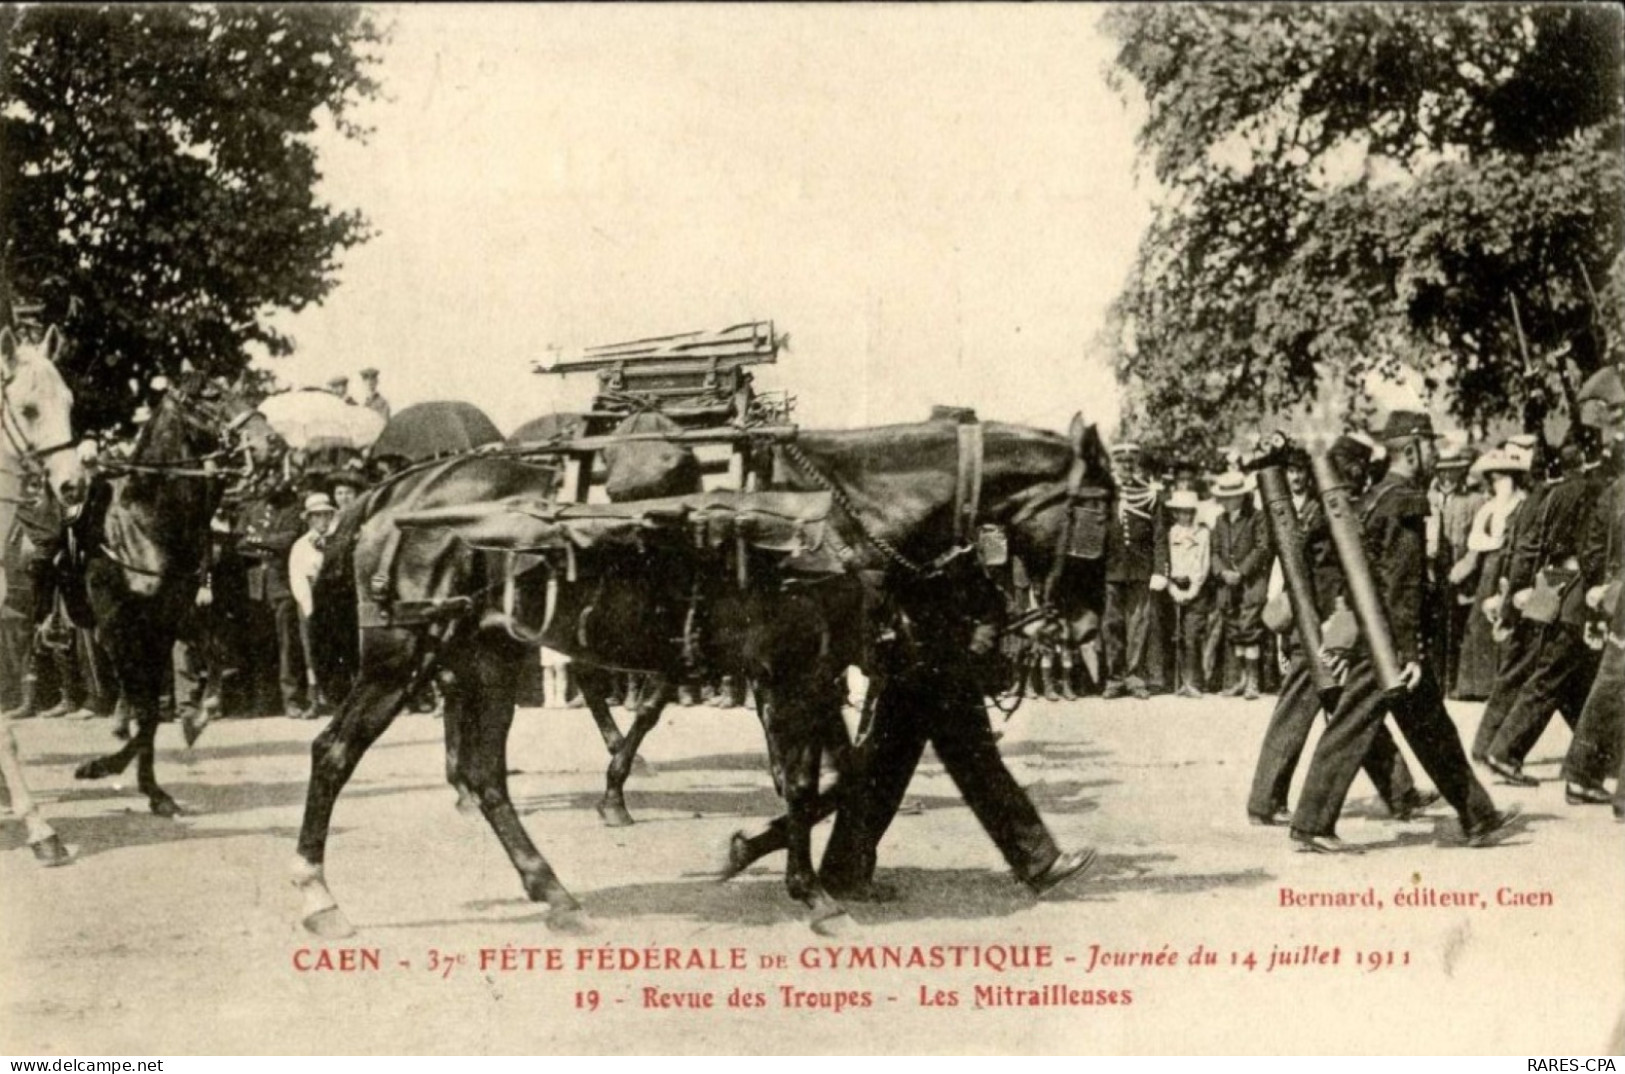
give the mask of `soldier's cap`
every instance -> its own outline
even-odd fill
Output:
[[[308,516],[319,513],[332,513],[336,511],[336,507],[327,493],[321,492],[312,492],[305,497],[302,514]]]
[[[1229,471],[1216,477],[1210,487],[1210,494],[1215,498],[1239,497],[1250,494],[1256,488],[1256,482],[1252,475],[1236,471]]]
[[[1112,446],[1109,453],[1114,457],[1138,456],[1143,453],[1140,443],[1132,441],[1122,441]]]
[[[1171,510],[1186,510],[1195,511],[1199,509],[1200,501],[1196,493],[1189,489],[1179,489],[1171,493],[1166,503],[1167,508]]]
[[[1382,429],[1372,432],[1378,440],[1388,441],[1413,437],[1426,438],[1438,438],[1429,415],[1425,412],[1397,409],[1390,412]]]
[[[1581,403],[1596,400],[1612,405],[1625,404],[1625,384],[1617,368],[1610,366],[1599,370],[1591,375],[1582,386],[1579,392],[1577,401]]]
[[[359,370],[359,375],[362,379],[371,380],[376,380],[379,376],[379,370],[374,367],[367,367]]]
[[[325,385],[331,388],[344,387],[348,385],[350,379],[345,375],[336,375],[329,378]]]
[[[1328,456],[1336,462],[1364,469],[1370,465],[1374,451],[1373,446],[1364,441],[1348,435],[1341,435],[1328,450]]]

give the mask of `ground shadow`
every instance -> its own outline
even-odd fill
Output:
[[[787,896],[781,874],[761,865],[724,884],[710,878],[655,882],[576,891],[591,919],[603,930],[610,922],[652,916],[681,918],[694,923],[750,928],[806,921],[806,910]],[[888,904],[848,904],[848,912],[861,925],[882,925],[916,921],[997,919],[1024,912],[1040,901],[1008,873],[983,869],[903,869],[881,869],[876,877],[899,888],[899,900]],[[1219,873],[1180,872],[1174,855],[1155,853],[1131,855],[1103,854],[1093,870],[1043,897],[1043,902],[1109,902],[1130,894],[1187,894],[1264,885],[1274,876],[1261,868]],[[484,899],[465,902],[469,917],[367,924],[366,929],[398,929],[491,923],[494,913],[505,907],[529,905],[518,899]],[[502,920],[507,925],[547,925],[548,911],[538,905],[536,912]]]

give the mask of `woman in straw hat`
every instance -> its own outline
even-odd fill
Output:
[[[1487,697],[1494,686],[1498,657],[1493,621],[1484,605],[1497,595],[1502,563],[1506,553],[1506,540],[1513,517],[1525,501],[1532,454],[1529,450],[1511,443],[1484,454],[1472,464],[1471,471],[1491,484],[1491,497],[1476,512],[1466,538],[1466,552],[1450,569],[1449,581],[1453,591],[1464,593],[1471,604],[1458,660],[1455,696],[1473,701]]]

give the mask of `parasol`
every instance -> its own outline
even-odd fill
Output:
[[[371,409],[350,403],[322,389],[301,389],[273,395],[263,400],[257,408],[277,433],[293,448],[304,449],[321,443],[345,445],[363,450],[378,437],[384,428],[383,418]]]
[[[417,461],[445,454],[465,452],[489,443],[503,442],[501,432],[482,411],[468,403],[453,401],[436,401],[412,405],[395,414],[372,444],[370,453],[373,457],[396,456]]]

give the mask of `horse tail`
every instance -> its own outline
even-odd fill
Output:
[[[340,514],[324,548],[322,563],[313,587],[313,610],[309,626],[312,633],[313,672],[325,697],[337,700],[347,695],[358,674],[360,661],[359,597],[354,576],[354,566],[361,528],[367,517],[370,496]]]

